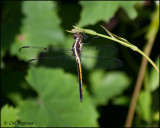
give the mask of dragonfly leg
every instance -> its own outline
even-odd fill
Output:
[[[88,36],[89,35],[85,35],[83,31],[84,40],[87,40]]]

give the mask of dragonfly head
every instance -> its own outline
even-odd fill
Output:
[[[73,35],[74,40],[75,39],[80,38],[78,39],[83,39],[83,36],[79,33],[77,33]]]

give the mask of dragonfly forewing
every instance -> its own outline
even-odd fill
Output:
[[[86,56],[90,57],[91,55],[91,57],[96,56],[105,57],[109,57],[117,53],[118,51],[118,49],[112,45],[107,45],[101,46],[91,47],[84,45],[83,44],[82,51],[82,56],[88,57]]]
[[[58,67],[68,69],[68,68],[72,68],[76,66],[76,62],[75,57],[71,54],[73,53],[71,49],[67,49],[54,47],[47,48],[43,47],[26,46],[21,48],[20,48],[19,52],[25,55],[29,56],[30,60],[29,58],[28,63],[33,64],[43,65],[53,67],[57,68],[55,67]],[[34,53],[38,53],[38,55],[36,54]],[[35,54],[32,54],[33,53]]]
[[[90,58],[86,57],[84,57],[80,60],[82,60],[82,65],[88,69],[90,70],[97,69],[112,69],[120,67],[123,65],[123,62],[120,60],[116,58],[108,57],[88,57]]]

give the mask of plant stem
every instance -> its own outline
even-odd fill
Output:
[[[146,47],[144,51],[146,54],[143,53],[142,51],[142,56],[143,54],[146,55],[143,57],[142,60],[141,65],[139,71],[139,75],[138,75],[134,91],[132,97],[131,102],[127,116],[126,123],[125,122],[125,127],[131,127],[133,120],[135,109],[136,105],[140,90],[141,90],[141,86],[142,86],[143,79],[147,65],[147,61],[148,62],[145,58],[145,56],[146,56],[150,59],[149,57],[148,57],[151,51],[155,38],[155,36],[153,36],[153,37],[149,39]],[[139,52],[141,52],[140,50]]]
[[[143,52],[135,46],[124,42],[120,40],[107,36],[97,33],[97,35],[103,37],[117,42],[123,45],[132,49],[133,50],[138,52],[148,60],[156,70],[159,74],[159,70],[152,60]]]

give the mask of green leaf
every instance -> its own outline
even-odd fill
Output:
[[[21,102],[22,100],[22,95],[18,92],[11,92],[9,93],[8,93],[7,97],[15,104],[17,104]]]
[[[141,91],[140,96],[139,94],[138,105],[137,111],[140,117],[145,121],[149,123],[151,119],[151,108],[152,100],[151,93],[148,91]]]
[[[8,105],[7,103],[6,105],[2,107],[1,112],[1,127],[14,127],[14,124],[17,119],[17,115],[18,109],[14,108],[13,107]]]
[[[158,110],[155,114],[154,112],[153,119],[154,121],[159,122],[159,112]]]
[[[133,20],[134,19],[138,16],[137,12],[134,6],[140,1],[136,2],[138,1],[120,1],[120,7],[122,7],[129,17],[129,18]]]
[[[156,90],[159,86],[159,75],[153,67],[152,67],[151,71],[149,75],[150,75],[149,80],[149,84],[151,91],[152,91]],[[155,62],[155,63],[159,69],[159,57],[158,57]]]
[[[38,45],[42,44],[41,45],[45,43],[46,45],[49,44],[55,44],[55,42],[63,42],[64,40],[64,36],[61,28],[60,27],[60,20],[57,13],[57,6],[55,2],[49,1],[41,1],[37,2],[31,1],[25,1],[22,6],[23,10],[22,11],[26,17],[23,21],[24,27],[22,30],[26,35],[29,38],[35,43],[39,44]]]
[[[120,96],[122,97],[117,97],[112,100],[112,102],[115,106],[116,105],[128,106],[130,102],[130,99],[126,96]]]
[[[137,13],[134,7],[134,5],[138,2],[134,1],[103,1],[80,1],[80,5],[82,6],[81,18],[79,22],[78,21],[78,26],[81,27],[89,25],[93,25],[100,21],[103,21],[108,22],[115,14],[117,10],[121,7],[126,11],[128,15],[131,19],[135,19],[137,17]]]
[[[105,105],[110,99],[123,93],[124,90],[128,87],[130,83],[130,79],[127,76],[127,75],[122,72],[114,71],[116,72],[111,72],[106,74],[100,70],[98,71],[93,72],[90,78],[90,80],[92,87],[93,97],[93,101],[96,105],[100,104]]]
[[[12,55],[16,55],[20,58],[23,59],[27,57],[22,56],[18,51],[20,47],[25,46],[41,46],[46,47],[52,45],[56,45],[64,43],[65,38],[64,35],[64,34],[60,26],[60,18],[59,18],[57,13],[58,11],[56,2],[50,1],[36,1],[38,2],[32,1],[26,1],[22,3],[22,11],[25,17],[24,18],[22,21],[22,25],[21,32],[15,39],[15,41],[11,48],[11,53]],[[30,53],[36,55],[39,53]]]
[[[26,78],[27,81],[37,93],[38,94],[37,98],[33,99],[29,99],[22,102],[21,103],[19,107],[20,112],[19,113],[20,121],[35,122],[36,126],[41,127],[39,126],[56,127],[81,127],[85,126],[87,127],[92,126],[94,127],[98,125],[96,119],[97,121],[98,116],[96,110],[96,108],[91,104],[91,100],[84,87],[84,95],[84,99],[82,103],[80,102],[79,97],[79,90],[78,81],[75,77],[68,73],[63,73],[65,72],[59,69],[53,69],[41,67],[37,68],[33,67],[31,67]]]

